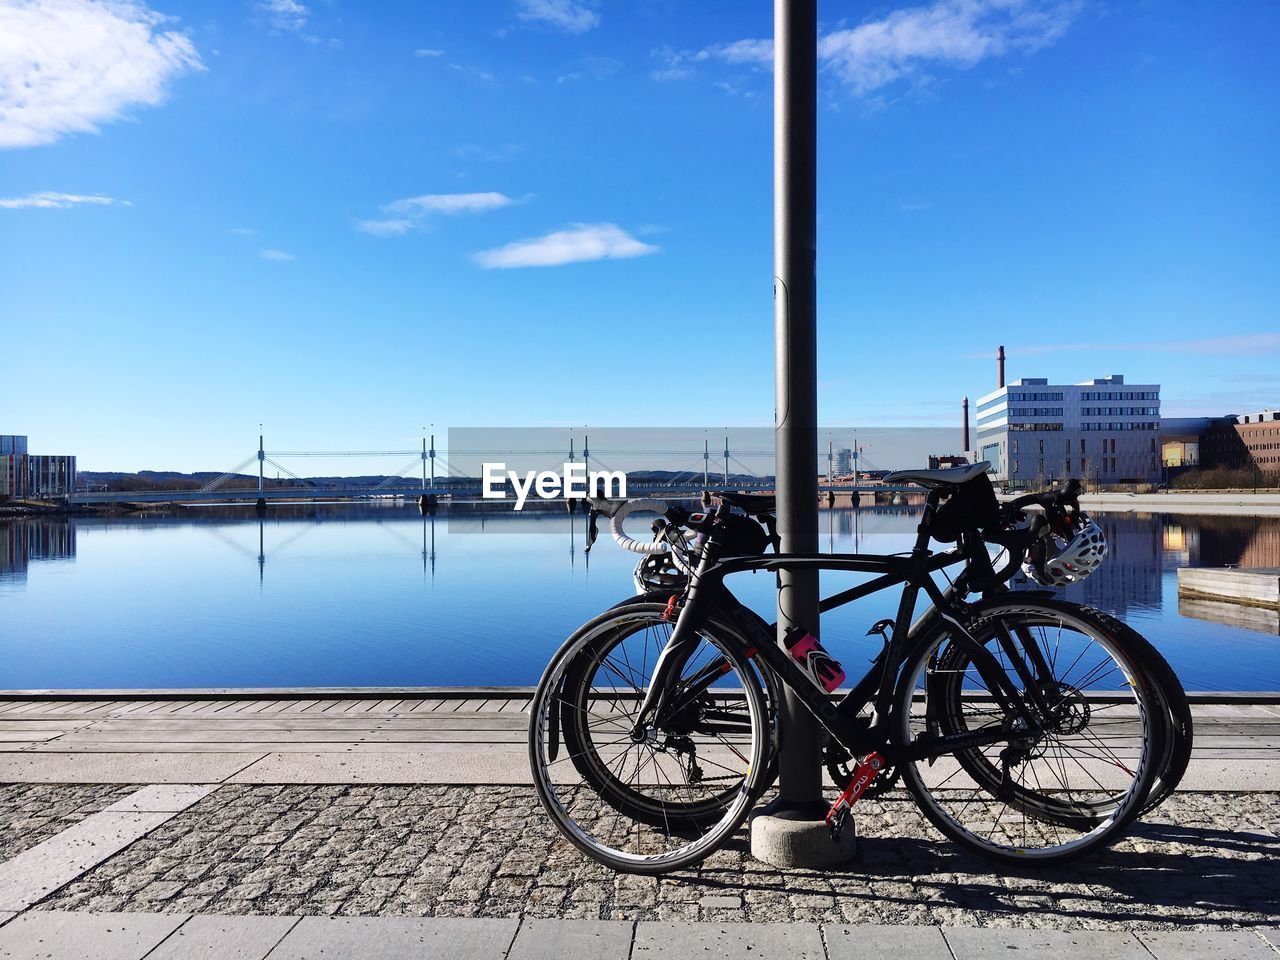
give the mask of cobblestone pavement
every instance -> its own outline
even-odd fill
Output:
[[[556,834],[528,788],[347,786],[225,786],[41,903],[44,909],[249,914],[404,915],[779,921],[787,920],[1128,929],[1277,924],[1275,892],[1280,886],[1280,794],[1177,794],[1118,846],[1079,864],[1040,871],[1001,868],[967,853],[934,832],[903,794],[858,805],[859,861],[847,871],[776,871],[747,857],[747,831],[696,870],[660,879],[617,875],[585,859]]]
[[[0,784],[0,863],[58,833],[90,814],[98,812],[115,801],[134,792],[138,788],[131,786],[99,785]]]

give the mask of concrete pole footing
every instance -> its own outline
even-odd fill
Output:
[[[807,812],[782,810],[774,812],[762,812],[753,816],[750,822],[750,850],[754,859],[781,869],[796,868],[811,868],[818,869],[843,865],[852,860],[856,852],[856,831],[852,817],[846,824],[838,840],[833,841],[830,831],[822,819],[815,819]]]

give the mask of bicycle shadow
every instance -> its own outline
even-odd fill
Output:
[[[860,836],[855,863],[847,868],[820,870],[752,870],[745,873],[707,868],[686,882],[726,890],[743,886],[793,897],[811,895],[863,902],[870,913],[883,915],[926,908],[942,916],[960,910],[984,914],[987,921],[1016,920],[1034,909],[1037,922],[1062,921],[1064,925],[1149,923],[1170,926],[1221,924],[1274,927],[1280,914],[1274,891],[1280,890],[1280,838],[1269,834],[1145,822],[1132,828],[1128,837],[1105,851],[1067,865],[1043,868],[998,865],[940,838]],[[749,857],[746,836],[736,837],[732,849]]]

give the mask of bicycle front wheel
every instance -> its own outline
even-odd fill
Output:
[[[984,855],[1007,862],[1050,864],[1074,858],[1114,840],[1142,808],[1164,755],[1165,725],[1162,706],[1139,650],[1085,609],[1065,604],[1012,600],[982,607],[982,618],[967,631],[946,623],[921,645],[904,670],[897,697],[899,745],[925,758],[903,763],[904,780],[924,813],[943,833]],[[945,751],[946,737],[992,733],[993,743]]]
[[[743,652],[743,642],[729,631],[709,623],[698,631],[697,644],[681,664],[668,711],[640,735],[632,731],[658,656],[668,641],[672,627],[651,604],[638,604],[609,611],[577,631],[554,657],[540,683],[531,708],[530,757],[539,799],[564,837],[592,858],[622,872],[661,873],[697,862],[719,846],[742,823],[755,800],[768,761],[769,717],[759,680]]]

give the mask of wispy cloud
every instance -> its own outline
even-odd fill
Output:
[[[431,48],[419,48],[414,50],[414,56],[421,58],[438,58],[444,55],[445,51],[441,49]]]
[[[284,250],[270,249],[263,249],[260,253],[261,258],[268,261],[280,262],[284,262],[297,260],[297,256]]]
[[[267,14],[272,31],[283,34],[291,34],[310,44],[326,46],[333,49],[341,49],[344,45],[342,40],[336,37],[324,38],[307,29],[312,15],[310,8],[298,0],[260,0],[258,8]]]
[[[880,19],[830,33],[819,41],[819,57],[859,95],[924,72],[932,64],[966,69],[983,60],[1013,52],[1031,53],[1053,43],[1064,34],[1080,11],[1080,0],[941,0],[930,5],[897,10]]]
[[[101,195],[79,195],[47,191],[43,191],[22,197],[0,198],[0,208],[13,209],[32,208],[64,209],[82,205],[97,205],[102,206],[111,205],[132,206],[131,202]]]
[[[362,220],[357,222],[356,229],[375,236],[397,236],[402,235],[412,229],[414,225],[412,221],[405,219],[385,219],[383,220]]]
[[[1254,333],[1201,339],[1123,342],[1084,342],[1009,346],[1009,356],[1035,356],[1069,352],[1091,352],[1101,354],[1116,352],[1147,352],[1204,355],[1250,355],[1280,351],[1280,333]],[[992,357],[991,351],[964,355],[967,360],[986,360]]]
[[[390,215],[381,219],[367,219],[356,222],[356,229],[372,235],[386,237],[403,235],[414,229],[425,226],[432,216],[440,215],[451,216],[486,212],[515,204],[516,200],[500,192],[478,192],[474,193],[440,194],[428,194],[400,199],[381,206],[380,212]]]
[[[757,68],[772,69],[773,41],[766,39],[747,39],[724,44],[713,45],[699,50],[678,51],[668,46],[653,50],[650,55],[662,61],[663,66],[650,72],[651,79],[664,81],[684,79],[695,74],[698,63],[717,62],[736,66],[747,65]]]
[[[426,214],[436,213],[454,215],[464,213],[482,212],[507,206],[517,202],[511,198],[499,192],[480,192],[474,193],[440,194],[429,194],[397,200],[381,207],[387,213]]]
[[[282,31],[296,32],[301,31],[306,27],[310,16],[309,8],[297,0],[262,0],[258,7],[269,15],[271,24],[276,29]]]
[[[610,223],[585,224],[578,223],[540,237],[517,241],[498,248],[480,252],[472,256],[476,263],[487,269],[555,266],[579,262],[607,259],[627,259],[659,252],[658,246],[642,242],[617,225]]]
[[[166,99],[171,82],[182,75],[205,69],[191,39],[178,31],[157,29],[170,20],[139,2],[98,3],[91,0],[30,0],[19,3],[0,3],[0,149],[50,144],[66,134],[98,132],[100,125],[118,119],[134,106],[157,106]]]
[[[833,31],[819,38],[818,54],[822,65],[861,96],[903,80],[925,80],[929,70],[941,67],[967,69],[986,59],[1016,53],[1030,54],[1055,42],[1067,31],[1081,10],[1083,0],[939,0],[931,4],[901,9],[853,27]],[[690,76],[699,63],[713,62],[772,69],[773,41],[766,39],[746,39],[681,53],[664,47],[652,53],[666,64],[650,73],[655,80],[672,80]]]
[[[533,22],[541,22],[570,33],[583,33],[599,25],[601,16],[584,3],[577,0],[517,0],[517,16],[522,20]]]
[[[254,229],[245,227],[229,227],[226,232],[231,235],[235,236],[248,237],[253,236],[257,233]]]
[[[771,68],[773,60],[773,41],[765,39],[747,39],[724,44],[715,45],[705,48],[694,55],[694,59],[699,61],[714,60],[730,64],[758,66]]]

